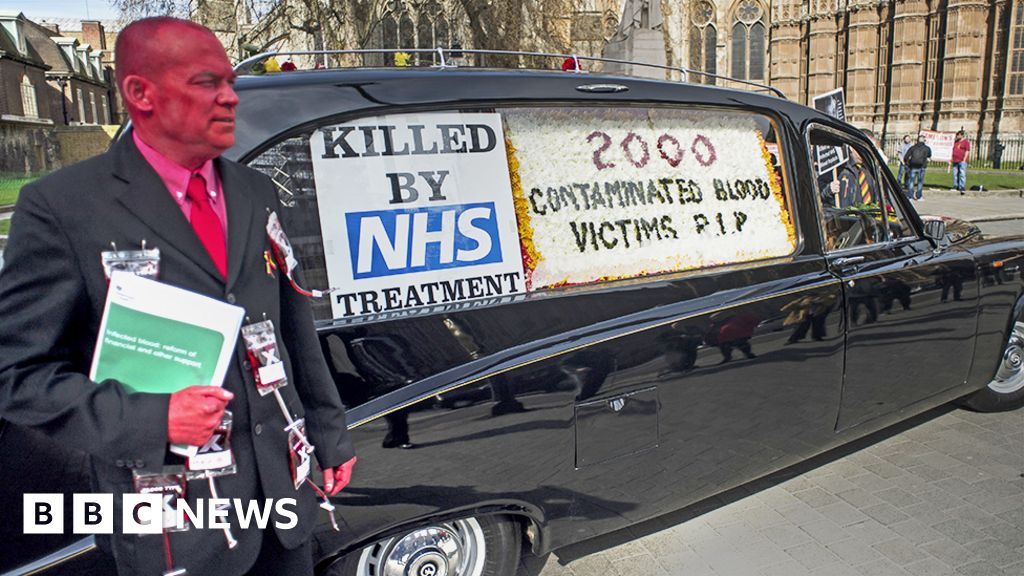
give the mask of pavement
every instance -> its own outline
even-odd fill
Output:
[[[924,192],[923,199],[914,203],[916,209],[920,214],[941,215],[951,216],[976,223],[990,221],[1024,220],[1024,198],[1021,191],[1013,191],[969,192],[962,196],[955,192],[931,189]],[[1021,182],[1024,184],[1024,175]],[[1024,222],[1021,229],[1024,230]]]
[[[716,509],[699,515],[684,510],[541,558],[527,556],[520,567],[520,576],[817,576],[1024,576],[1024,409],[1002,414],[980,414],[945,406],[818,458],[784,474],[735,490],[718,500]]]

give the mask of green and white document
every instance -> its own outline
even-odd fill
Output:
[[[189,291],[124,272],[113,272],[111,279],[89,378],[98,382],[109,379],[118,380],[132,392],[159,393],[172,393],[192,385],[222,385],[236,343],[244,313],[243,309]]]
[[[196,293],[124,272],[113,272],[111,278],[89,377],[96,382],[112,379],[119,381],[132,393],[172,393],[193,385],[222,385],[236,344],[244,313],[244,308],[227,304]]]

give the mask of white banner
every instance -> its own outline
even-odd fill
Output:
[[[795,246],[791,219],[786,208],[782,182],[763,137],[770,124],[754,114],[663,109],[510,109],[504,112],[507,134],[515,148],[523,206],[520,233],[533,266],[527,273],[532,289],[645,275],[789,255]]]
[[[467,301],[505,297],[526,291],[500,114],[444,112],[371,117],[314,131],[310,142],[329,284],[341,290],[331,294],[333,316],[339,318],[394,312],[417,307],[451,305]]]
[[[955,133],[947,132],[941,132],[926,130],[922,130],[921,133],[925,138],[925,142],[931,150],[932,154],[930,160],[936,162],[947,162],[951,161],[954,142],[955,142]]]

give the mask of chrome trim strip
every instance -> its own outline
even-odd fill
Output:
[[[28,576],[40,573],[73,559],[81,555],[96,549],[95,536],[88,536],[42,558],[1,575],[4,576]]]

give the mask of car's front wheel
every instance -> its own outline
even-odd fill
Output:
[[[521,537],[518,524],[509,518],[501,516],[481,516],[419,527],[402,534],[384,539],[339,559],[326,570],[326,574],[332,576],[514,576],[518,565],[521,548]]]
[[[1024,406],[1024,321],[1017,321],[1013,327],[994,379],[990,382],[988,386],[966,398],[963,403],[968,408],[982,412],[992,412],[1016,409]]]

